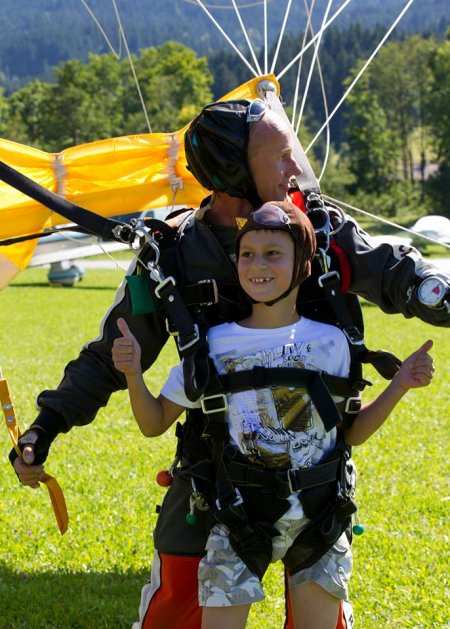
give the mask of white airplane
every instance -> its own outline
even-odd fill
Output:
[[[419,235],[418,237],[413,236],[413,244],[418,248],[423,249],[426,245],[426,240],[420,237],[420,235],[425,236],[441,243],[449,245],[450,243],[450,220],[445,217],[437,215],[429,215],[419,218],[411,229]]]

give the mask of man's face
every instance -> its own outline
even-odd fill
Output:
[[[261,121],[254,123],[250,130],[248,153],[249,166],[259,195],[263,203],[270,201],[281,201],[286,198],[291,177],[301,174],[302,170],[294,157],[291,132],[282,119],[269,111]]]

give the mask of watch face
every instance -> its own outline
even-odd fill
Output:
[[[418,288],[418,298],[421,303],[428,306],[432,307],[439,306],[446,292],[447,288],[446,283],[441,279],[437,277],[429,277],[422,281]]]

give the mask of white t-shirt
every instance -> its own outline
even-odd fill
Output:
[[[228,406],[227,415],[231,440],[251,462],[263,464],[269,467],[307,467],[319,463],[327,453],[334,449],[336,441],[336,427],[327,433],[322,421],[310,399],[306,389],[298,387],[272,387],[245,391],[227,395]],[[341,330],[334,326],[313,321],[303,317],[297,322],[288,326],[273,329],[247,328],[235,323],[227,323],[213,327],[208,331],[209,352],[220,374],[251,369],[256,366],[269,367],[295,367],[327,372],[332,375],[347,377],[350,366],[350,355],[347,341]],[[182,364],[171,369],[169,377],[161,392],[164,397],[186,408],[200,408],[200,402],[193,403],[187,399],[184,390]]]

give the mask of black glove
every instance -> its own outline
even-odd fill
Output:
[[[45,430],[38,426],[32,426],[23,433],[18,442],[19,448],[22,453],[26,446],[30,446],[33,448],[34,460],[29,464],[36,465],[43,464],[47,458],[52,439],[49,434]],[[14,447],[9,454],[9,460],[13,466],[18,455]]]
[[[19,440],[19,448],[22,453],[25,446],[33,446],[34,458],[33,465],[38,465],[43,464],[46,460],[49,452],[50,446],[53,441],[60,432],[67,432],[62,417],[57,413],[50,409],[41,409],[40,413],[33,424],[22,435]],[[9,461],[13,466],[18,455],[14,447],[9,454]]]

